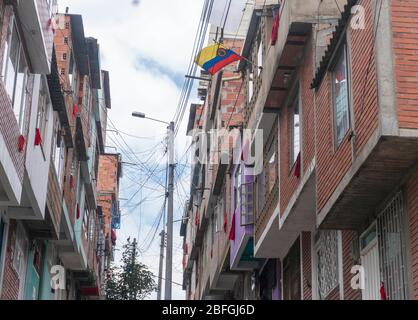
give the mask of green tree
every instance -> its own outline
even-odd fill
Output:
[[[147,266],[139,262],[138,261],[138,245],[136,239],[131,242],[129,237],[126,244],[123,247],[121,266],[112,266],[109,271],[106,283],[106,300],[142,300],[149,296],[152,292],[156,290],[156,285],[153,277],[153,273],[149,271]]]

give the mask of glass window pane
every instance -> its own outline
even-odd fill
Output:
[[[348,96],[348,88],[347,67],[346,54],[345,49],[334,71],[333,85],[335,116],[336,137],[337,145],[341,142],[349,128]]]
[[[20,42],[18,37],[17,30],[13,23],[11,26],[12,29],[11,33],[11,37],[9,37],[8,50],[9,50],[8,55],[5,62],[5,85],[6,91],[9,95],[9,96],[13,103],[13,97],[15,81],[18,65],[18,57],[20,45]]]

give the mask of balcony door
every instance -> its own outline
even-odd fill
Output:
[[[283,262],[283,296],[284,300],[301,300],[301,274],[300,251],[300,239],[298,238],[293,245]]]
[[[379,254],[379,250],[377,236],[376,224],[374,224],[360,237],[361,251],[361,263],[364,269],[364,274],[365,286],[362,292],[362,300],[380,300],[380,275]]]

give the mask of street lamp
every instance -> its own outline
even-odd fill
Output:
[[[132,112],[133,117],[143,118],[162,123],[167,124],[169,129],[168,138],[168,156],[169,160],[168,189],[168,199],[167,222],[167,240],[166,259],[165,292],[165,300],[171,300],[172,294],[172,268],[173,246],[173,204],[174,182],[174,130],[175,126],[174,122],[168,122],[148,117],[143,112]],[[161,282],[162,274],[162,253],[160,256],[160,267],[158,300],[161,300],[161,290],[162,286]],[[161,249],[163,248],[164,230],[161,234],[162,240]]]

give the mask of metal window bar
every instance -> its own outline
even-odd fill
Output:
[[[406,271],[405,256],[406,249],[405,247],[403,222],[404,214],[404,205],[402,193],[400,191],[390,202],[380,214],[377,220],[378,232],[378,238],[380,257],[380,266],[381,278],[385,287],[387,298],[391,300],[403,300],[407,299]]]
[[[319,231],[316,236],[316,246],[318,277],[318,291],[320,299],[324,300],[329,294],[338,284],[338,231],[323,231]]]
[[[252,182],[246,182],[248,183],[241,184],[240,189],[241,200],[240,217],[240,225],[243,226],[253,225],[254,223],[254,217],[253,213],[254,205],[254,183]]]

